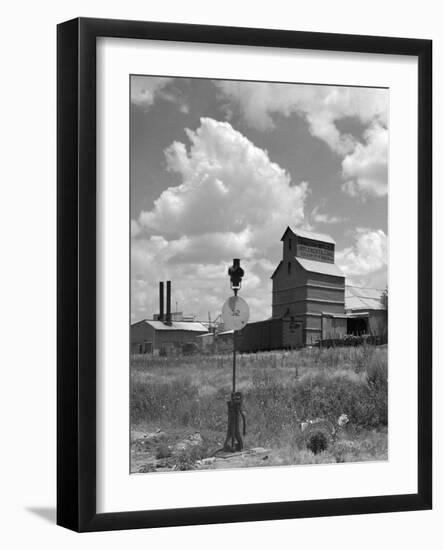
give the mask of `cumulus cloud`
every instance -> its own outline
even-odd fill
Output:
[[[133,76],[131,80],[131,103],[147,111],[152,107],[155,101],[159,97],[166,101],[176,103],[180,111],[184,114],[189,114],[189,107],[179,90],[173,86],[174,79],[166,77]]]
[[[307,191],[307,184],[293,185],[288,173],[277,164],[271,161],[267,152],[255,146],[244,136],[228,123],[202,117],[200,126],[196,131],[186,130],[191,145],[188,151],[183,143],[174,142],[166,151],[166,160],[168,169],[179,174],[182,181],[180,185],[167,188],[155,202],[152,210],[141,214],[139,221],[141,226],[151,231],[169,235],[183,234],[190,235],[233,231],[237,233],[252,227],[259,229],[263,224],[268,228],[272,225],[281,227],[281,218],[297,223],[303,220],[304,199]],[[249,242],[255,240],[251,232]]]
[[[131,220],[131,237],[135,237],[140,234],[141,229],[140,226],[136,220]]]
[[[168,83],[172,81],[172,78],[141,76],[134,76],[131,80],[131,102],[136,105],[145,108],[146,110],[154,104],[155,97],[157,96]]]
[[[270,276],[281,254],[280,237],[287,224],[303,224],[305,200],[309,190],[306,181],[295,185],[287,172],[271,160],[267,152],[257,147],[228,123],[204,117],[195,131],[186,130],[189,146],[177,141],[165,150],[166,168],[180,178],[180,183],[169,187],[160,194],[151,210],[142,212],[132,225],[132,274],[135,281],[132,292],[139,295],[133,302],[134,313],[142,314],[139,303],[142,294],[145,309],[155,307],[157,281],[166,278],[173,279],[175,297],[186,297],[186,309],[202,314],[202,308],[219,309],[229,289],[226,267],[233,257],[241,257],[247,273],[244,283],[244,293],[253,292],[257,302],[253,313],[256,318],[266,317],[270,312]],[[148,293],[146,284],[153,285]],[[205,296],[204,304],[202,300],[203,288]],[[209,303],[206,297],[212,295]],[[143,285],[140,281],[150,282]]]
[[[310,220],[315,223],[322,224],[335,224],[345,222],[346,218],[338,216],[333,216],[321,211],[321,207],[315,206],[311,212],[310,216]]]
[[[274,129],[276,115],[288,117],[295,112],[307,121],[311,134],[326,143],[332,150],[343,158],[343,176],[345,180],[344,190],[354,195],[359,194],[381,196],[386,185],[388,90],[329,86],[297,85],[232,81],[220,81],[216,83],[220,96],[224,100],[228,114],[238,112],[250,126],[263,130]],[[354,136],[338,129],[336,122],[352,116],[367,128],[364,144]]]
[[[357,228],[354,237],[354,244],[351,246],[336,252],[336,262],[341,267],[349,281],[362,286],[373,286],[372,281],[386,280],[387,260],[387,237],[382,229],[375,230],[364,228]]]
[[[387,193],[387,183],[388,173],[387,169],[388,153],[388,130],[378,124],[374,124],[365,131],[365,144],[358,143],[350,154],[346,155],[342,163],[343,178],[347,181],[343,184],[343,189],[353,196],[370,194],[378,196],[385,196]]]

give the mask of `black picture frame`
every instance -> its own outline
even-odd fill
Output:
[[[57,140],[58,221],[57,360],[57,524],[79,532],[122,529],[313,517],[431,509],[432,503],[432,162],[432,42],[428,40],[228,27],[100,19],[80,18],[58,24],[57,35]],[[238,45],[416,56],[418,60],[418,406],[418,490],[415,494],[237,505],[111,513],[96,513],[96,504],[96,242],[96,41],[98,37],[145,39],[231,45]]]

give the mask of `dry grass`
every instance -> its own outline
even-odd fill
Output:
[[[238,356],[237,366],[237,389],[243,392],[244,406],[247,419],[247,447],[262,446],[273,448],[273,453],[265,465],[381,460],[387,458],[387,347],[361,346],[356,348],[305,349],[289,352],[273,352]],[[132,429],[147,431],[158,428],[176,434],[198,431],[203,435],[208,452],[222,445],[225,435],[227,415],[226,404],[231,389],[232,365],[230,356],[213,356],[163,357],[146,356],[141,360],[133,359],[131,371],[131,413]],[[321,454],[314,455],[306,449],[306,444],[300,431],[300,421],[322,417],[335,422],[342,412],[349,416],[350,422],[337,441]]]

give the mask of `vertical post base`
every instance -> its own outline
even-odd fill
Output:
[[[243,436],[246,432],[246,426],[244,414],[242,410],[242,397],[241,392],[231,392],[231,399],[227,402],[228,410],[228,423],[227,434],[223,448],[223,451],[228,452],[233,452],[242,451],[244,446],[240,430],[240,417],[242,417],[243,423]]]

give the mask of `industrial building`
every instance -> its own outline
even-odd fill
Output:
[[[160,281],[159,288],[159,296],[160,312],[154,316],[154,319],[145,319],[131,325],[131,332],[130,336],[131,344],[131,354],[157,354],[166,355],[186,353],[192,353],[197,347],[198,341],[197,337],[208,332],[207,327],[199,322],[188,320],[176,320],[177,316],[182,319],[183,315],[173,314],[171,311],[171,282],[167,280],[166,291],[166,313],[164,310],[164,283]]]
[[[348,334],[352,334],[356,335],[367,334],[378,336],[384,341],[387,339],[387,309],[385,295],[385,291],[377,289],[356,287],[347,285],[345,288],[345,309],[347,316],[347,324]]]
[[[283,245],[282,258],[272,275],[272,317],[266,320],[248,323],[236,336],[236,346],[239,352],[250,352],[296,348],[321,342],[343,340],[350,335],[358,336],[369,335],[378,343],[387,341],[387,306],[383,290],[346,285],[345,275],[335,262],[335,242],[330,236],[287,227],[281,239]],[[180,312],[171,313],[171,284],[168,280],[166,287],[166,311],[164,311],[164,283],[159,283],[159,313],[154,315],[152,320],[146,319],[131,325],[131,354],[150,353],[158,354],[191,353],[197,349],[207,353],[222,353],[232,349],[233,333],[225,330],[222,323],[204,323],[196,321],[193,316],[185,316]]]
[[[195,350],[198,343],[197,336],[207,333],[207,328],[199,322],[181,321],[172,321],[170,325],[162,321],[146,319],[131,325],[131,354],[144,354],[149,353],[167,355],[182,353],[191,353]]]
[[[386,339],[387,327],[387,313],[382,290],[346,286],[345,276],[335,261],[335,242],[330,236],[287,227],[281,239],[283,246],[282,259],[272,275],[272,317],[267,320],[249,324],[243,329],[239,342],[240,351],[251,351],[278,349],[285,349],[315,344],[325,339],[340,340],[351,334],[360,336],[366,334]]]
[[[198,335],[197,339],[199,347],[199,350],[205,353],[223,353],[232,351],[233,341],[233,330],[215,332],[213,329],[205,334]],[[237,338],[239,337],[237,334]]]
[[[274,318],[263,321],[248,323],[240,333],[237,338],[237,347],[239,351],[244,352],[270,351],[277,349],[293,349],[303,346],[302,335],[302,324],[287,316],[284,318]]]
[[[302,334],[301,339],[303,344],[313,344],[333,328],[337,338],[343,337],[347,332],[347,317],[345,313],[345,275],[335,263],[335,241],[327,235],[310,233],[304,230],[294,231],[288,226],[281,239],[283,246],[283,257],[272,276],[272,318],[287,318],[297,320],[301,325]]]

